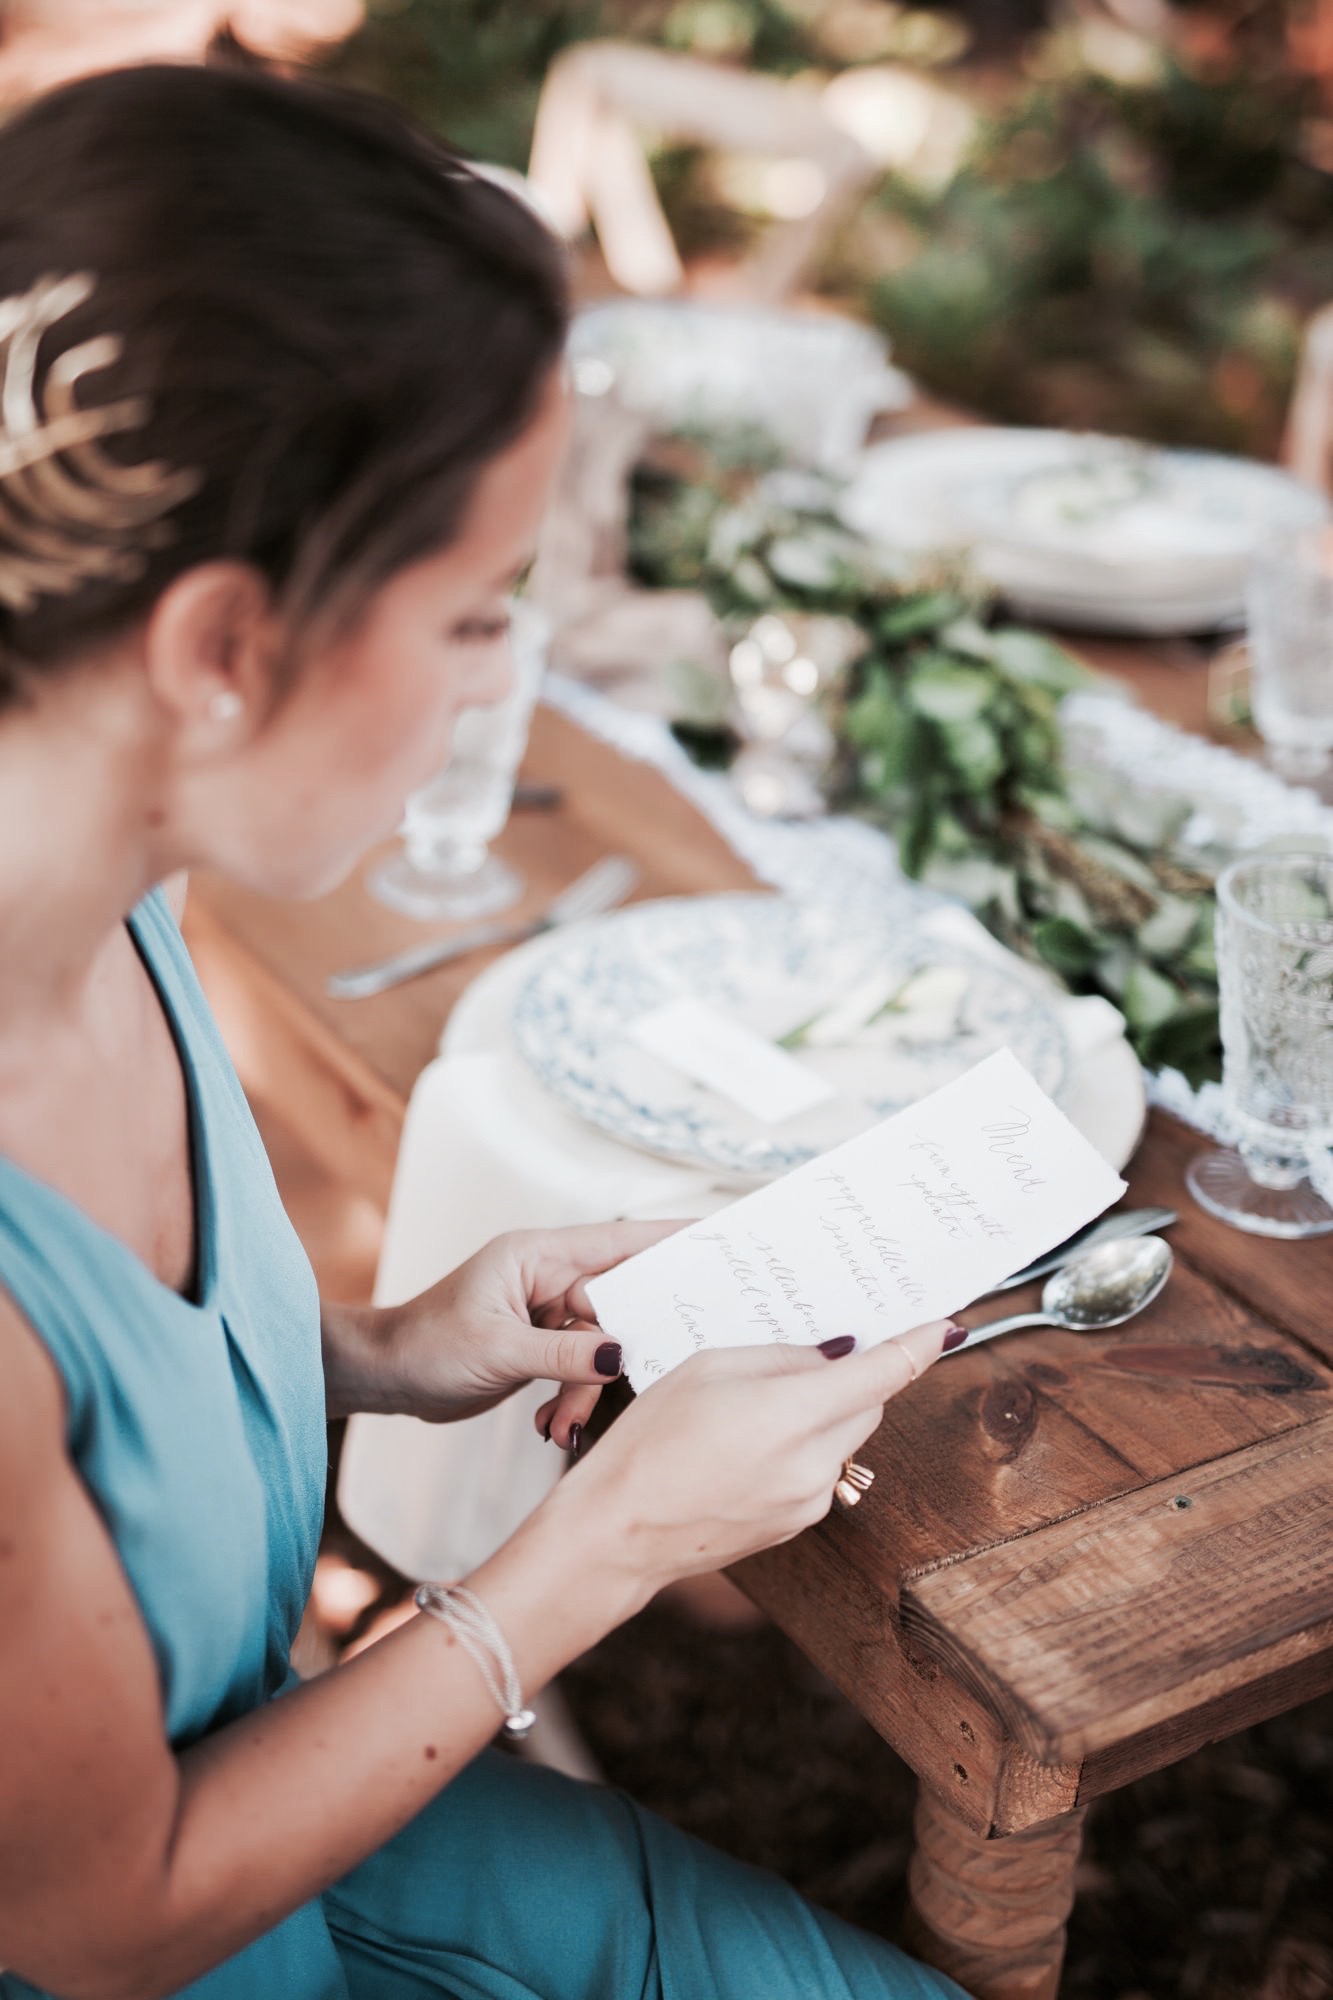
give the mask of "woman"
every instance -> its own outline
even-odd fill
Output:
[[[302,87],[182,68],[130,71],[76,83],[0,131],[0,1372],[0,1957],[3,1994],[135,2000],[186,1990],[212,2000],[407,2000],[407,1996],[845,1996],[929,2000],[958,1990],[625,1803],[484,1750],[501,1717],[664,1585],[795,1534],[825,1512],[841,1464],[942,1344],[938,1324],[864,1356],[762,1348],[695,1359],[638,1401],[521,1531],[451,1597],[317,1682],[293,1687],[287,1657],[312,1574],[323,1491],[325,1412],[375,1408],[447,1421],[484,1408],[532,1376],[562,1382],[549,1425],[565,1447],[620,1359],[589,1319],[581,1282],[661,1232],[631,1224],[501,1239],[424,1297],[394,1314],[321,1307],[158,882],[198,865],[274,895],[319,895],[396,824],[404,796],[446,760],[456,715],[506,685],[505,593],[528,560],[563,429],[561,277],[551,243],[521,207],[373,110]]]
[[[364,0],[0,0],[0,105],[15,104],[73,77],[133,62],[202,59],[208,49],[229,40],[259,59],[290,63],[312,59],[354,34],[364,22]]]

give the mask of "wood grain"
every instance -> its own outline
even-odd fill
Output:
[[[992,1706],[926,1654],[914,1659],[904,1647],[895,1604],[850,1562],[842,1536],[811,1532],[800,1538],[800,1558],[794,1561],[787,1550],[768,1550],[729,1571],[738,1584],[821,1670],[922,1779],[940,1791],[955,1791],[957,1815],[984,1838],[1005,1822],[1005,1772],[1009,1745]],[[1021,1825],[1049,1820],[1073,1806],[1078,1781],[1042,1771],[1035,1794],[1027,1788]]]
[[[1215,1289],[1188,1263],[1178,1258],[1173,1277],[1156,1303],[1128,1325],[1097,1336],[1037,1328],[943,1358],[922,1381],[887,1405],[882,1426],[859,1455],[878,1475],[874,1494],[848,1517],[832,1517],[818,1532],[836,1536],[876,1587],[896,1601],[900,1576],[1021,1536],[1271,1435],[1320,1419],[1329,1411],[1333,1372],[1312,1352]],[[1035,1295],[1035,1288],[982,1304],[960,1316],[977,1323]]]
[[[1327,1554],[1333,1543],[1332,1415],[1127,1494],[1036,1533],[919,1575],[904,1584],[901,1609],[905,1634],[983,1696],[1009,1732],[1040,1762],[1074,1763],[1118,1740],[1148,1738],[1206,1703],[1241,1695],[1286,1664],[1323,1657],[1333,1684],[1333,1579]],[[1234,1727],[1258,1719],[1241,1699]]]
[[[1074,1899],[1074,1875],[1082,1834],[1083,1812],[1071,1813],[1054,1826],[1019,1834],[998,1843],[981,1839],[957,1819],[950,1802],[922,1788],[915,1818],[915,1846],[910,1872],[912,1907],[906,1940],[917,1956],[953,1977],[977,2000],[1056,2000],[1065,1945],[1065,1927]]]
[[[916,1594],[924,1577],[950,1574],[988,1550],[1011,1562],[1056,1528],[1095,1524],[1109,1506],[1185,1476],[1271,1438],[1301,1435],[1330,1411],[1333,1374],[1318,1356],[1213,1286],[1181,1260],[1163,1297],[1134,1323],[1100,1337],[1035,1330],[947,1358],[887,1408],[881,1428],[857,1455],[877,1472],[873,1493],[851,1514],[833,1513],[816,1531],[737,1567],[736,1580],[848,1695],[927,1784],[952,1795],[954,1811],[972,1829],[996,1834],[1042,1823],[1090,1794],[1085,1745],[1019,1726],[1007,1679],[980,1676],[969,1650],[954,1651],[920,1612]],[[1131,1629],[1168,1679],[1174,1673],[1175,1635],[1153,1624],[1151,1600]],[[1143,1769],[1192,1727],[1183,1708],[1134,1752]],[[1279,1689],[1260,1686],[1276,1663],[1254,1660],[1256,1716]],[[994,1300],[962,1316],[977,1322],[1001,1309]],[[1195,1689],[1202,1714],[1216,1691]],[[1312,1543],[1311,1561],[1326,1561],[1327,1551]]]

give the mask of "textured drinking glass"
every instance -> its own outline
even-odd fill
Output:
[[[1317,780],[1333,767],[1333,525],[1306,529],[1263,544],[1253,556],[1246,585],[1251,662],[1251,695],[1255,722],[1279,774],[1294,781]]]
[[[507,908],[519,899],[524,885],[521,875],[489,852],[489,844],[506,824],[544,668],[549,628],[545,617],[532,605],[519,600],[510,605],[510,642],[514,669],[512,686],[501,702],[465,711],[457,723],[451,760],[444,771],[406,799],[401,834],[405,847],[372,873],[368,885],[373,896],[390,907],[422,920],[469,919]]]
[[[1312,1161],[1326,1165],[1333,1142],[1333,855],[1274,853],[1237,861],[1217,881],[1217,939],[1225,1093],[1239,1145],[1200,1154],[1185,1177],[1192,1192],[1206,1209],[1240,1228],[1262,1235],[1296,1238],[1333,1231],[1333,1211],[1309,1180]]]

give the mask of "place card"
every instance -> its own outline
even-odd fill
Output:
[[[628,1029],[628,1039],[765,1124],[776,1124],[829,1100],[837,1094],[830,1083],[770,1041],[692,997],[682,997],[641,1018]]]
[[[881,1124],[591,1280],[587,1288],[601,1327],[624,1349],[626,1374],[637,1391],[703,1349],[787,1341],[811,1344],[848,1332],[867,1346],[961,1309],[1080,1228],[1119,1198],[1126,1186],[1006,1048]]]

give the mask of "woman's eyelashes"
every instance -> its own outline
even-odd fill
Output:
[[[509,633],[509,620],[506,614],[492,618],[470,618],[462,620],[451,629],[449,637],[451,643],[466,645],[493,644],[503,640]]]

